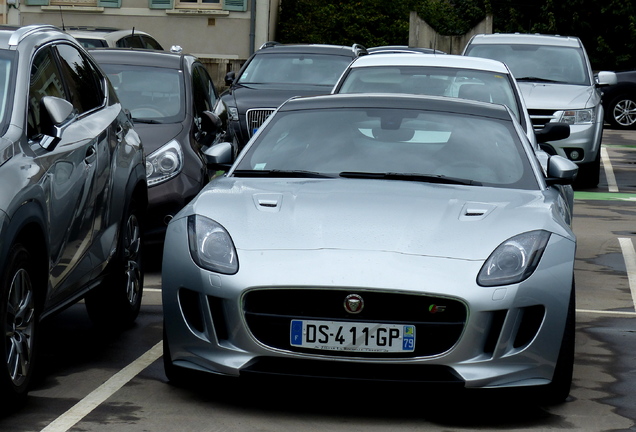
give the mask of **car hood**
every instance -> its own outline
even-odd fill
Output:
[[[184,128],[182,123],[160,124],[150,124],[135,122],[134,127],[141,139],[146,155],[150,154],[178,136]]]
[[[528,110],[537,109],[561,110],[566,109],[581,109],[594,107],[598,102],[595,88],[588,86],[567,85],[525,82],[519,82],[518,84],[525,101]]]
[[[392,252],[413,255],[447,257],[471,260],[485,260],[500,243],[522,232],[544,229],[574,240],[572,232],[557,216],[555,196],[547,192],[396,181],[345,179],[252,179],[227,177],[214,180],[175,219],[194,213],[208,217],[223,225],[230,234],[237,250],[307,250],[330,249]]]
[[[241,114],[245,113],[247,109],[258,108],[276,108],[291,97],[298,96],[309,96],[329,94],[333,86],[315,85],[294,86],[284,85],[276,85],[254,84],[256,85],[241,86],[230,89],[224,96],[226,103],[236,106]],[[227,98],[231,99],[228,102]]]

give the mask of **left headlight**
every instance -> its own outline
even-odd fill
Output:
[[[238,259],[235,247],[229,234],[221,225],[214,221],[199,215],[192,215],[188,217],[188,231],[189,247],[192,258],[198,266],[211,271],[224,274],[235,274],[238,270]]]
[[[489,257],[483,265],[477,278],[477,283],[482,286],[495,286],[511,284],[520,282],[526,279],[533,273],[537,266],[544,251],[550,237],[550,233],[542,230],[538,230],[521,234],[511,238],[499,245]]]
[[[568,110],[564,111],[561,117],[560,121],[566,123],[570,125],[583,124],[590,124],[594,122],[595,114],[594,109],[582,109],[578,110]]]
[[[146,175],[149,188],[157,185],[169,180],[179,174],[183,167],[184,159],[183,152],[180,145],[176,140],[172,140],[146,157]]]

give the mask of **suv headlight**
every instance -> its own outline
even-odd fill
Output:
[[[189,247],[192,258],[199,267],[215,272],[225,274],[235,274],[238,270],[238,259],[236,251],[229,233],[219,224],[212,220],[199,215],[192,215],[188,217],[188,231]]]
[[[177,140],[173,140],[152,153],[146,157],[146,175],[149,188],[157,185],[169,180],[179,174],[183,167],[184,159],[183,152]]]
[[[594,122],[595,115],[594,114],[594,109],[582,109],[580,110],[569,110],[563,111],[560,121],[571,125],[578,124],[590,124]]]
[[[537,266],[544,251],[550,237],[550,233],[542,230],[537,230],[524,233],[511,238],[499,245],[489,257],[483,265],[477,278],[477,283],[482,286],[495,286],[506,285],[520,282],[526,279],[533,273]]]

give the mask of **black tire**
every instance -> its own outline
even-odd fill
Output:
[[[557,404],[562,403],[568,398],[570,391],[572,382],[575,351],[575,329],[576,325],[575,312],[575,290],[573,285],[570,297],[565,327],[562,342],[551,383],[542,388],[540,402],[546,402],[549,404]]]
[[[107,275],[100,285],[88,293],[85,299],[86,307],[89,315],[94,324],[105,329],[117,331],[131,326],[137,318],[140,310],[143,292],[143,273],[142,250],[143,250],[141,216],[136,204],[133,200],[127,207],[120,231],[118,249],[109,266]]]
[[[615,129],[632,129],[636,128],[636,94],[623,94],[613,99],[609,105],[606,119]]]
[[[593,162],[579,165],[579,168],[576,180],[576,186],[583,188],[596,188],[600,180],[601,156],[600,158],[600,148],[595,159]]]
[[[29,388],[34,375],[34,368],[36,356],[36,343],[39,332],[38,317],[36,305],[36,290],[37,278],[34,265],[34,259],[27,249],[21,244],[15,244],[9,251],[6,268],[0,279],[0,319],[6,331],[0,346],[1,359],[3,364],[0,375],[0,400],[3,401],[0,410],[8,412],[20,407],[26,399]]]

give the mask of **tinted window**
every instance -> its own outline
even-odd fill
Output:
[[[242,74],[239,80],[243,83],[281,83],[300,84],[329,85],[333,86],[352,59],[344,56],[306,54],[264,54],[255,56]]]
[[[148,49],[163,50],[163,48],[157,41],[150,37],[145,35],[141,35],[142,42],[144,45],[144,47]]]
[[[487,185],[533,189],[538,187],[532,168],[512,122],[458,114],[396,109],[326,109],[282,112],[275,116],[239,164],[236,170],[300,170],[336,175],[342,172],[389,173],[443,176],[475,181]]]
[[[80,114],[94,109],[101,106],[104,98],[101,77],[97,71],[87,59],[74,47],[70,45],[58,45],[57,47],[60,57],[60,61],[62,73],[67,83],[70,95],[69,100]]]
[[[42,134],[42,130],[49,125],[45,125],[41,114],[41,99],[46,96],[53,96],[67,99],[63,84],[63,80],[57,68],[53,51],[49,46],[39,51],[35,57],[31,69],[29,96],[28,127],[28,137],[32,138]]]
[[[584,85],[590,85],[591,79],[588,74],[585,58],[581,49],[568,47],[535,45],[509,44],[475,44],[468,47],[466,55],[488,58],[505,62],[517,80],[539,81],[544,80],[567,84]]]
[[[213,84],[206,70],[201,66],[196,65],[193,69],[193,74],[192,78],[193,84],[193,93],[195,116],[200,117],[204,111],[212,111],[216,100],[216,96]]]
[[[94,48],[107,47],[108,45],[106,41],[101,39],[79,38],[75,38],[86,48]]]
[[[11,70],[13,62],[13,53],[8,51],[2,50],[0,53],[0,119],[3,126],[1,129],[4,130],[4,126],[8,125],[8,119],[10,112],[10,106],[12,98],[14,95]]]

